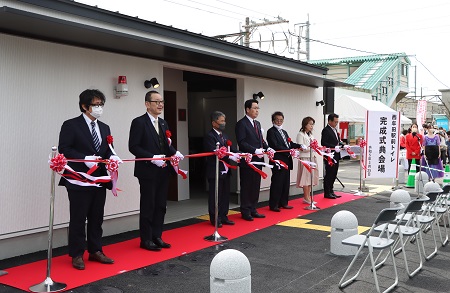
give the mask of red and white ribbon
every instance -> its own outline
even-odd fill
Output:
[[[364,163],[362,154],[364,153],[364,149],[367,144],[365,140],[363,139],[361,139],[359,145],[361,149],[360,152],[360,158],[361,158],[360,160],[361,168],[364,170],[368,169],[367,168]]]
[[[266,153],[270,161],[275,164],[278,168],[279,170],[282,167],[287,170],[288,170],[288,167],[285,162],[278,160],[274,160],[275,151],[272,149],[271,149],[266,152]]]
[[[249,153],[246,153],[241,155],[245,156],[244,157],[245,161],[249,167],[259,174],[264,179],[268,178],[267,177],[267,174],[258,168],[254,166],[257,165],[261,165],[266,163],[254,162],[251,161],[253,156]]]
[[[185,178],[186,180],[188,171],[183,170],[179,168],[180,157],[174,155],[170,157],[171,166],[172,165],[176,173],[182,177],[184,180]]]
[[[117,188],[118,172],[119,165],[119,161],[112,159],[110,159],[107,165],[107,170],[109,171],[112,183],[112,188],[111,190],[114,196],[117,196],[117,191],[119,191],[121,190]]]
[[[301,160],[299,160],[304,167],[306,168],[309,173],[311,173],[313,169],[316,169],[317,168],[317,164],[313,162]]]
[[[346,151],[346,152],[351,156],[349,157],[356,158],[356,154],[352,151],[350,146],[349,145],[345,145],[344,148]]]
[[[115,151],[112,146],[113,142],[113,137],[112,135],[108,135],[107,138],[107,142],[110,149],[114,156],[115,155],[117,156],[116,152]]]

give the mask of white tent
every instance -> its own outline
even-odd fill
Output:
[[[386,105],[378,101],[346,95],[341,95],[335,99],[335,113],[339,115],[339,121],[344,122],[365,123],[366,119],[366,111],[385,111],[396,112]],[[412,124],[412,120],[401,114],[401,124]]]

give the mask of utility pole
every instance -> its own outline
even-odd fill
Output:
[[[249,17],[246,17],[246,23],[243,27],[245,28],[245,35],[244,46],[249,47],[250,43],[250,37],[252,29],[256,28],[257,27],[270,25],[284,23],[288,23],[289,21],[284,19],[280,17],[278,17],[278,20],[272,21],[271,21],[264,19],[264,22],[259,23],[253,22],[250,25],[250,22]]]

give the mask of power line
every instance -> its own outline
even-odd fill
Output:
[[[320,43],[327,45],[332,46],[349,50],[356,51],[364,53],[372,54],[376,55],[380,55],[380,53],[378,53],[367,51],[356,49],[348,47],[338,45],[314,39],[304,37],[300,37],[303,39],[315,42]]]
[[[232,6],[249,11],[259,14],[260,14],[268,16],[275,18],[277,18],[277,16],[275,16],[268,14],[260,12],[250,9],[237,5],[224,1],[220,0],[216,0],[216,1]]]
[[[433,77],[433,78],[437,79],[436,80],[447,88],[449,88],[449,87],[437,78],[423,63],[420,60],[419,61],[415,55],[414,57],[418,63],[419,62]]]
[[[183,4],[173,1],[167,0],[163,0],[163,1],[175,4],[186,7],[193,9],[195,9],[206,12],[213,14],[219,15],[222,16],[233,19],[240,20],[242,20],[241,19],[234,17],[226,15],[211,11],[203,9],[196,7],[191,6]]]

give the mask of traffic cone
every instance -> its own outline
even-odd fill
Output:
[[[450,165],[447,164],[445,167],[443,183],[443,185],[449,185],[450,183]]]
[[[413,188],[415,187],[415,183],[416,167],[416,162],[414,158],[413,157],[410,169],[408,176],[407,182],[405,186],[405,187],[409,188]]]

